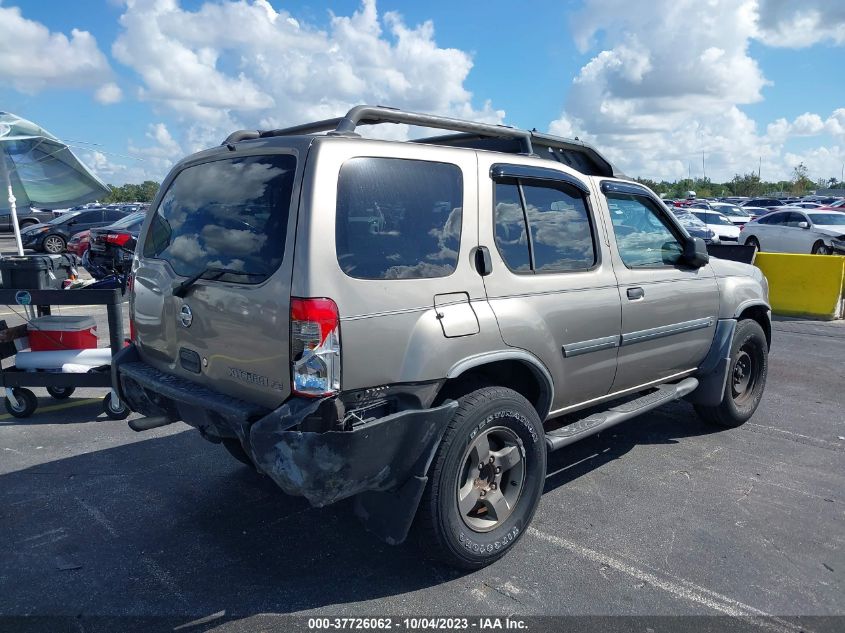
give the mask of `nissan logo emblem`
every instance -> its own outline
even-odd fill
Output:
[[[187,304],[183,304],[179,312],[178,318],[181,325],[186,328],[190,327],[193,321],[193,316],[191,308]]]

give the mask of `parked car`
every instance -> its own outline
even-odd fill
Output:
[[[845,209],[845,198],[839,199],[825,206],[819,207],[819,210],[840,209]]]
[[[718,203],[713,205],[713,210],[720,213],[726,217],[736,226],[740,228],[753,219],[751,211],[754,208],[743,209],[737,205],[725,203]]]
[[[76,255],[81,258],[88,251],[90,244],[90,230],[86,230],[74,234],[67,243],[66,248],[67,251]]]
[[[744,208],[747,207],[761,207],[770,210],[787,205],[782,201],[777,199],[767,198],[754,198],[742,202],[739,206]]]
[[[741,231],[740,240],[743,244],[754,246],[761,251],[770,252],[826,254],[845,254],[845,213],[836,211],[802,210],[789,210],[771,213],[748,224]]]
[[[70,212],[61,215],[43,224],[35,224],[21,231],[21,238],[24,247],[53,254],[63,252],[69,239],[74,234],[93,228],[110,224],[122,218],[125,214],[116,210],[107,210],[100,208]]]
[[[268,132],[236,131],[223,144],[182,160],[169,173],[140,233],[129,294],[133,340],[111,362],[118,397],[143,416],[128,423],[140,431],[183,420],[291,493],[319,507],[351,496],[367,527],[393,544],[404,540],[413,521],[425,552],[464,569],[480,568],[505,555],[527,531],[544,489],[547,453],[668,402],[687,397],[705,421],[724,427],[740,426],[753,415],[764,393],[771,330],[766,281],[759,268],[709,257],[702,240],[690,237],[652,191],[620,176],[611,163],[588,144],[524,130],[379,107],[358,106],[341,118]],[[409,142],[361,139],[355,132],[361,123],[405,123],[459,133]]]
[[[711,229],[706,226],[703,222],[685,208],[675,207],[668,207],[672,214],[685,229],[690,236],[700,238],[708,244],[713,243],[719,243],[719,239]]]
[[[136,212],[130,214],[110,225],[90,230],[90,249],[88,253],[88,260],[92,268],[99,270],[116,270],[132,259],[132,250],[136,241],[141,227],[146,216],[146,212]]]
[[[691,209],[706,209],[720,213],[725,216],[735,225],[740,227],[751,220],[753,216],[746,210],[734,204],[719,202],[698,202],[691,205]]]
[[[772,212],[772,210],[763,207],[747,206],[739,206],[741,212],[749,215],[752,220],[756,218],[761,217],[767,214]]]
[[[815,209],[821,207],[822,205],[818,203],[814,202],[803,201],[797,200],[799,201],[794,201],[789,203],[789,207],[795,207],[807,209]]]
[[[28,206],[16,207],[19,228],[22,229],[49,220],[53,217],[51,212],[34,209]],[[8,207],[0,208],[0,231],[12,231],[11,211]],[[5,198],[6,194],[4,191],[1,197]],[[2,202],[6,202],[4,198]]]
[[[729,242],[737,242],[740,231],[739,227],[735,226],[733,222],[721,213],[714,211],[710,211],[698,209],[690,209],[691,213],[713,231],[722,243]]]

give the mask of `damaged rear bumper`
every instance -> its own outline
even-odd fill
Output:
[[[325,401],[292,397],[277,409],[270,411],[214,391],[187,380],[157,370],[141,360],[134,346],[129,346],[114,357],[112,367],[113,383],[121,398],[133,410],[148,416],[164,416],[174,421],[182,420],[200,430],[206,438],[214,441],[224,437],[237,437],[259,471],[269,476],[288,494],[306,497],[312,505],[322,506],[365,492],[397,491],[411,479],[424,477],[457,403],[452,401],[435,408],[406,409],[384,417],[366,421],[344,431],[308,432],[297,429],[303,420],[316,414]]]

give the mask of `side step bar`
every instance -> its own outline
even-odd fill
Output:
[[[691,393],[698,385],[698,379],[690,377],[674,384],[662,385],[652,392],[630,401],[612,407],[605,411],[593,414],[566,426],[546,433],[546,441],[548,450],[553,451],[557,450],[584,438],[658,407],[669,402],[677,400]]]

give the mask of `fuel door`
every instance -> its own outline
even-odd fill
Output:
[[[469,294],[464,292],[457,292],[435,295],[434,302],[436,317],[439,321],[445,337],[453,338],[477,334],[480,330],[477,316],[470,302]]]

